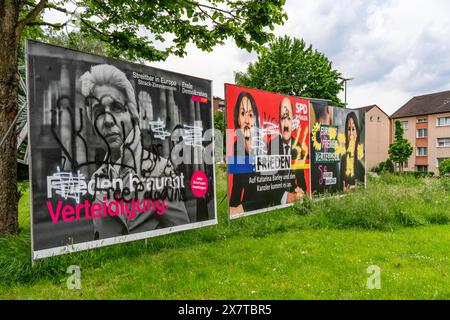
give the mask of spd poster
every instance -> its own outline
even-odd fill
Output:
[[[290,205],[311,195],[310,180],[310,122],[309,100],[283,95],[227,84],[225,88],[227,120],[227,150],[226,148],[228,176],[229,216],[235,218]]]

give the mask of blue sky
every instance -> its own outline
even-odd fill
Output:
[[[316,49],[322,52],[333,62],[333,66],[348,78],[354,78],[348,85],[348,104],[350,108],[378,104],[386,113],[391,114],[409,100],[413,96],[450,89],[450,1],[445,0],[288,0],[285,7],[289,17],[285,25],[276,28],[275,33],[279,36],[285,35],[302,38]],[[223,83],[234,83],[234,71],[244,71],[247,65],[257,59],[257,55],[239,49],[229,40],[224,46],[218,46],[210,53],[201,52],[193,46],[188,46],[188,55],[183,58],[171,57],[164,62],[149,64],[156,67],[193,75],[213,80],[214,95],[223,97]]]

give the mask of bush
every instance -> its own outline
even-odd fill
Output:
[[[406,171],[402,172],[402,175],[407,176],[413,176],[416,178],[424,178],[428,177],[429,178],[434,177],[434,172],[424,171]]]
[[[379,174],[383,172],[394,172],[394,164],[389,158],[388,160],[380,162],[378,165],[371,169],[371,171]]]
[[[441,177],[440,181],[442,186],[446,192],[450,191],[450,176],[443,176],[445,177]]]
[[[447,160],[442,161],[440,165],[439,164],[439,168],[440,176],[450,175],[450,159],[445,159]]]
[[[379,174],[381,171],[381,164],[384,162],[379,163],[377,166],[376,166],[370,169],[370,172],[374,172]]]

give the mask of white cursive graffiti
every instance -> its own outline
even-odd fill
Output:
[[[299,129],[300,125],[300,119],[297,115],[292,121],[292,130],[294,131],[298,129]]]
[[[279,128],[278,126],[270,122],[263,122],[263,128],[261,131],[263,137],[267,136],[268,135],[275,135],[279,134],[278,128]]]
[[[267,154],[266,145],[263,138],[264,136],[264,129],[262,129],[254,127],[252,129],[254,133],[253,135],[252,133],[252,142],[251,147],[254,154]]]
[[[165,130],[165,123],[158,118],[158,120],[154,121],[149,121],[149,124],[151,128],[151,130],[154,134],[155,139],[165,140],[166,138],[170,136],[170,133],[166,131]]]
[[[55,190],[55,193],[66,199],[70,198],[75,199],[78,204],[81,196],[87,193],[87,186],[85,180],[85,176],[78,171],[77,173],[67,172],[61,172],[59,166],[57,168],[57,173],[55,173],[51,176],[47,176],[47,194],[48,198],[52,198],[52,190]]]
[[[184,136],[185,144],[187,145],[195,147],[202,147],[203,149],[203,143],[202,145],[203,140],[202,138],[203,128],[198,126],[194,126],[184,125],[184,129],[185,137]]]

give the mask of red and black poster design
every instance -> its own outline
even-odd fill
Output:
[[[274,208],[287,206],[310,196],[310,121],[309,101],[305,99],[227,84],[225,88],[227,116],[227,161],[228,175],[229,217],[233,218],[270,210]]]

